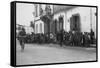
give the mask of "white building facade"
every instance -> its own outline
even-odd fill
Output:
[[[71,6],[64,6],[54,5],[50,5],[51,11],[53,15],[53,20],[55,20],[55,19],[59,21],[59,16],[63,16],[63,29],[67,32],[68,32],[75,29],[80,31],[81,32],[90,32],[91,30],[92,29],[95,34],[95,38],[96,36],[96,16],[97,18],[96,13],[97,13],[96,11],[96,7],[85,7]],[[35,28],[34,32],[37,33],[45,33],[46,30],[47,32],[46,28],[47,30],[46,26],[47,27],[45,23],[40,19],[41,15],[45,15],[46,14],[45,9],[47,5],[41,4],[36,4],[35,6],[35,10],[36,14],[34,20],[35,24]],[[59,23],[58,25],[55,26],[59,27]],[[57,29],[59,30],[58,27]],[[42,8],[42,12],[41,10]]]
[[[63,25],[63,29],[68,32],[69,31],[71,30],[71,21],[74,21],[74,24],[75,22],[74,18],[75,19],[76,17],[77,20],[76,21],[78,21],[79,25],[76,26],[79,27],[80,31],[83,32],[90,32],[91,28],[92,28],[95,34],[95,38],[96,36],[96,8],[94,7],[72,7],[74,8],[66,9],[66,8],[60,11],[61,10],[57,10],[57,12],[55,12],[54,17],[54,19],[58,19],[60,15],[63,15],[63,19],[64,21]],[[72,18],[74,19],[71,19]]]

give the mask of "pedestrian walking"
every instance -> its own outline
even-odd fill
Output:
[[[26,33],[24,28],[22,28],[22,29],[19,33],[19,39],[18,39],[20,43],[21,48],[21,52],[23,52],[25,47],[25,39]]]

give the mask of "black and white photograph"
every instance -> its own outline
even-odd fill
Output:
[[[76,5],[58,4],[40,3],[32,3],[16,2],[16,18],[15,22],[16,27],[15,31],[16,35],[15,40],[16,41],[15,48],[16,56],[15,54],[16,60],[16,65],[29,65],[46,64],[65,63],[84,62],[88,62],[97,61],[97,7],[95,6],[86,6]]]

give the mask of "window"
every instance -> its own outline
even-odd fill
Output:
[[[42,33],[42,23],[40,23],[40,33]]]
[[[34,32],[38,33],[38,24],[36,24],[36,31]]]

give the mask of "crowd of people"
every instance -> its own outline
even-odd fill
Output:
[[[44,33],[38,34],[33,34],[35,33],[30,34],[26,34],[24,27],[20,32],[19,31],[18,37],[17,37],[20,42],[20,45],[22,45],[22,49],[24,49],[23,45],[24,47],[24,43],[36,43],[40,44],[38,43],[42,44],[49,43],[60,44],[60,46],[64,45],[69,46],[67,45],[72,46],[82,46],[89,47],[90,45],[91,44],[97,43],[96,42],[96,40],[94,36],[94,32],[91,30],[90,34],[89,32],[83,32],[85,33],[77,31],[72,31],[66,32],[63,30],[60,31],[54,34],[52,33],[47,34],[49,33],[43,34]]]

